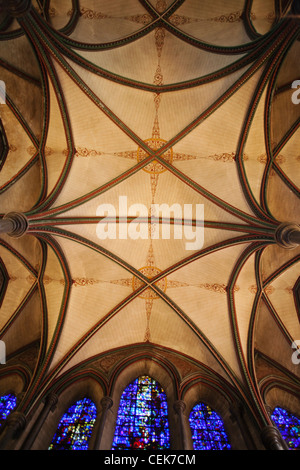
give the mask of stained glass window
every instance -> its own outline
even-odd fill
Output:
[[[192,410],[190,414],[189,420],[192,433],[192,437],[194,450],[227,450],[231,449],[226,432],[225,431],[223,422],[219,415],[207,405],[203,403],[198,403]]]
[[[290,450],[300,449],[300,418],[277,406],[273,411],[272,418],[274,422],[278,428],[283,438],[286,442]]]
[[[8,395],[1,396],[0,399],[0,428],[9,414],[15,409],[17,400],[15,395],[11,394],[6,394]]]
[[[148,450],[165,449],[169,448],[169,431],[167,401],[165,393],[159,384],[153,379],[147,376],[143,376],[138,378],[125,389],[121,397],[118,413],[115,433],[112,450],[133,449],[141,449]]]
[[[48,450],[88,450],[88,444],[96,418],[97,412],[95,404],[89,399],[85,398],[78,401],[68,409],[61,419],[51,444]]]

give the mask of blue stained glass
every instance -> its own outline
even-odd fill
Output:
[[[124,391],[121,397],[118,413],[115,433],[112,450],[135,449],[152,450],[169,448],[169,431],[167,401],[164,391],[158,383],[153,379],[147,376],[141,376],[129,385]]]
[[[289,448],[289,449],[293,450],[300,449],[300,418],[290,413],[286,410],[279,407],[276,407],[273,412],[272,419],[278,428],[283,438],[286,442]]]
[[[15,395],[11,394],[9,394],[0,397],[0,429],[9,414],[15,409],[17,400]]]
[[[96,418],[97,412],[95,404],[89,399],[86,398],[78,401],[68,409],[61,419],[51,444],[48,450],[88,450],[88,444]]]
[[[218,414],[207,405],[203,403],[198,403],[191,411],[189,419],[191,430],[194,450],[229,450],[231,449],[226,432],[225,431],[223,422]]]

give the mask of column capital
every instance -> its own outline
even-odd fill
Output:
[[[113,400],[110,397],[106,396],[102,398],[100,404],[101,402],[102,409],[103,411],[107,410],[111,408],[113,404]]]
[[[17,411],[8,415],[6,422],[6,425],[14,435],[24,429],[27,423],[27,420],[25,414]]]
[[[54,392],[50,392],[46,397],[46,403],[48,407],[49,405],[50,410],[54,410],[56,405],[58,401],[58,397]]]
[[[12,212],[5,215],[4,214],[3,220],[5,221],[9,221],[11,224],[11,229],[7,232],[11,237],[18,238],[25,234],[28,228],[28,221],[25,215],[21,213],[16,212]]]
[[[293,249],[300,245],[300,226],[295,223],[290,223],[284,222],[278,226],[275,232],[275,239],[278,245],[283,248],[288,249]]]
[[[25,15],[31,8],[31,0],[0,0],[0,7],[1,11],[3,9],[7,11],[11,16],[16,17],[21,17]]]
[[[174,409],[177,414],[183,414],[186,408],[186,405],[184,401],[183,400],[179,400],[175,402],[173,406]]]
[[[262,429],[261,434],[262,441],[265,446],[268,450],[285,450],[288,448],[287,447],[277,427],[276,427],[272,425],[268,425]]]
[[[106,422],[108,413],[107,413],[110,408],[111,408],[113,404],[113,400],[108,396],[104,396],[100,401],[102,409],[102,413],[99,413],[99,418],[97,418],[99,424],[96,436],[94,443],[94,450],[99,450],[100,448],[101,443]]]

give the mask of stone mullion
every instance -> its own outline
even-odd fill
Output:
[[[44,407],[30,431],[21,448],[21,450],[30,450],[37,436],[45,422],[46,419],[51,410],[53,411],[58,401],[57,395],[51,392],[46,398]]]
[[[193,450],[193,444],[191,436],[190,427],[188,419],[185,415],[186,405],[186,404],[183,400],[179,400],[175,402],[173,407],[175,411],[176,415],[178,415],[180,438],[180,449],[185,450]]]
[[[113,400],[109,397],[107,396],[102,398],[101,403],[102,410],[100,415],[98,428],[93,448],[95,449],[93,450],[100,450],[102,440],[104,432],[104,430],[107,419],[108,412],[113,405]]]

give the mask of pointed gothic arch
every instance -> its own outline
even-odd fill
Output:
[[[87,450],[93,427],[94,426],[97,414],[97,408],[91,399],[87,398],[82,399],[77,401],[65,412],[60,421],[56,432],[49,447],[49,450]]]
[[[206,403],[200,402],[194,406],[189,415],[189,419],[191,430],[194,450],[230,450],[231,446],[225,429],[223,421],[219,414],[208,406]]]
[[[170,446],[167,398],[163,389],[157,381],[148,376],[144,375],[137,378],[126,387],[121,396],[112,450],[136,449],[153,450],[168,449]]]

